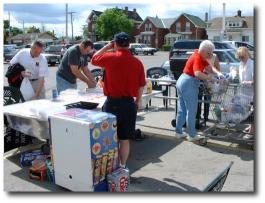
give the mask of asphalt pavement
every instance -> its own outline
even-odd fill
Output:
[[[137,118],[137,126],[145,136],[144,141],[131,141],[131,151],[128,163],[131,179],[130,192],[171,192],[175,193],[188,192],[199,192],[204,189],[211,180],[215,177],[233,160],[234,163],[223,188],[223,192],[251,192],[255,191],[255,152],[249,145],[239,144],[230,139],[221,140],[209,139],[206,146],[203,146],[183,140],[177,140],[175,137],[175,130],[171,125],[171,121],[175,116],[175,107],[174,100],[166,110],[161,99],[152,99],[152,106],[147,109],[140,112]],[[19,154],[11,153],[12,156],[5,155],[4,162],[4,191],[8,191],[13,192],[17,191],[38,192],[64,192],[68,190],[47,181],[41,182],[29,179],[28,171],[27,167],[22,168],[19,164]],[[167,59],[168,55],[166,52],[159,52],[152,56],[138,56],[144,63],[145,69],[162,64]],[[46,82],[46,94],[49,99],[51,96],[51,91],[55,86],[55,77],[56,67],[49,67],[50,75]],[[77,88],[85,88],[84,84],[79,82]],[[207,124],[208,127],[214,124],[211,120]],[[244,129],[244,124],[239,127]],[[235,131],[235,136],[239,133]]]

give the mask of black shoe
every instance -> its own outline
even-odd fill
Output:
[[[135,131],[134,138],[135,141],[142,141],[144,139],[144,135],[142,133],[140,129],[136,129]]]

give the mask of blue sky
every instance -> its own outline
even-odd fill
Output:
[[[74,4],[72,3],[68,3],[68,11],[77,12],[73,14],[74,36],[82,34],[82,25],[86,25],[86,20],[91,10],[103,11],[107,8],[112,8],[114,7],[123,8],[128,5],[129,10],[137,9],[137,11],[143,20],[148,16],[157,16],[161,18],[170,18],[177,17],[184,12],[194,15],[196,15],[204,19],[205,12],[209,12],[211,7],[211,17],[214,18],[222,15],[222,3],[226,1],[226,15],[229,16],[235,15],[238,9],[242,10],[242,15],[253,15],[253,11],[254,5],[252,1],[244,0],[236,0],[232,1],[226,0],[221,1],[205,0],[196,1],[194,0],[186,0],[170,1],[164,0],[163,2],[159,1],[153,1],[145,0],[146,3],[128,1],[130,2],[125,4],[119,3],[101,3],[97,4],[93,3],[82,3],[78,2]],[[8,3],[3,3],[3,18],[8,20],[8,11],[10,12],[11,20],[11,26],[22,28],[22,23],[24,20],[24,26],[27,27],[34,25],[37,27],[42,28],[43,25],[46,30],[54,30],[57,36],[65,35],[65,4],[63,3],[56,4],[48,3],[35,4],[31,3]],[[70,22],[68,28],[70,34]]]

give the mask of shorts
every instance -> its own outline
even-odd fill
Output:
[[[119,140],[126,140],[133,139],[133,136],[135,132],[136,119],[137,111],[136,105],[133,98],[131,97],[127,97],[113,98],[107,97],[107,100],[106,100],[102,109],[105,112],[111,113],[115,115],[117,118],[117,133]]]

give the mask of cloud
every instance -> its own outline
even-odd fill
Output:
[[[103,11],[107,8],[111,8],[116,7],[124,9],[127,5],[129,10],[136,8],[138,13],[142,18],[143,20],[148,16],[156,17],[157,14],[159,18],[173,18],[177,17],[183,12],[198,16],[204,20],[205,12],[208,12],[211,4],[211,17],[222,16],[222,5],[224,1],[226,4],[226,15],[231,16],[236,14],[237,10],[241,10],[243,15],[253,15],[253,2],[246,0],[235,0],[231,1],[227,0],[220,1],[212,0],[183,0],[173,1],[165,0],[158,2],[146,0],[143,2],[138,1],[137,3],[131,1],[125,4],[120,2],[116,3],[86,4],[87,3],[68,3],[68,11],[76,12],[73,16],[74,35],[82,35],[82,26],[86,24],[87,17],[91,12],[93,10]],[[8,19],[8,11],[10,11],[11,17],[11,25],[21,28],[23,20],[26,28],[33,25],[40,28],[43,23],[47,30],[54,30],[57,36],[65,35],[65,3],[54,4],[50,3],[50,4],[17,4],[4,4],[4,19]],[[71,32],[70,20],[70,15],[69,18],[68,34]]]

